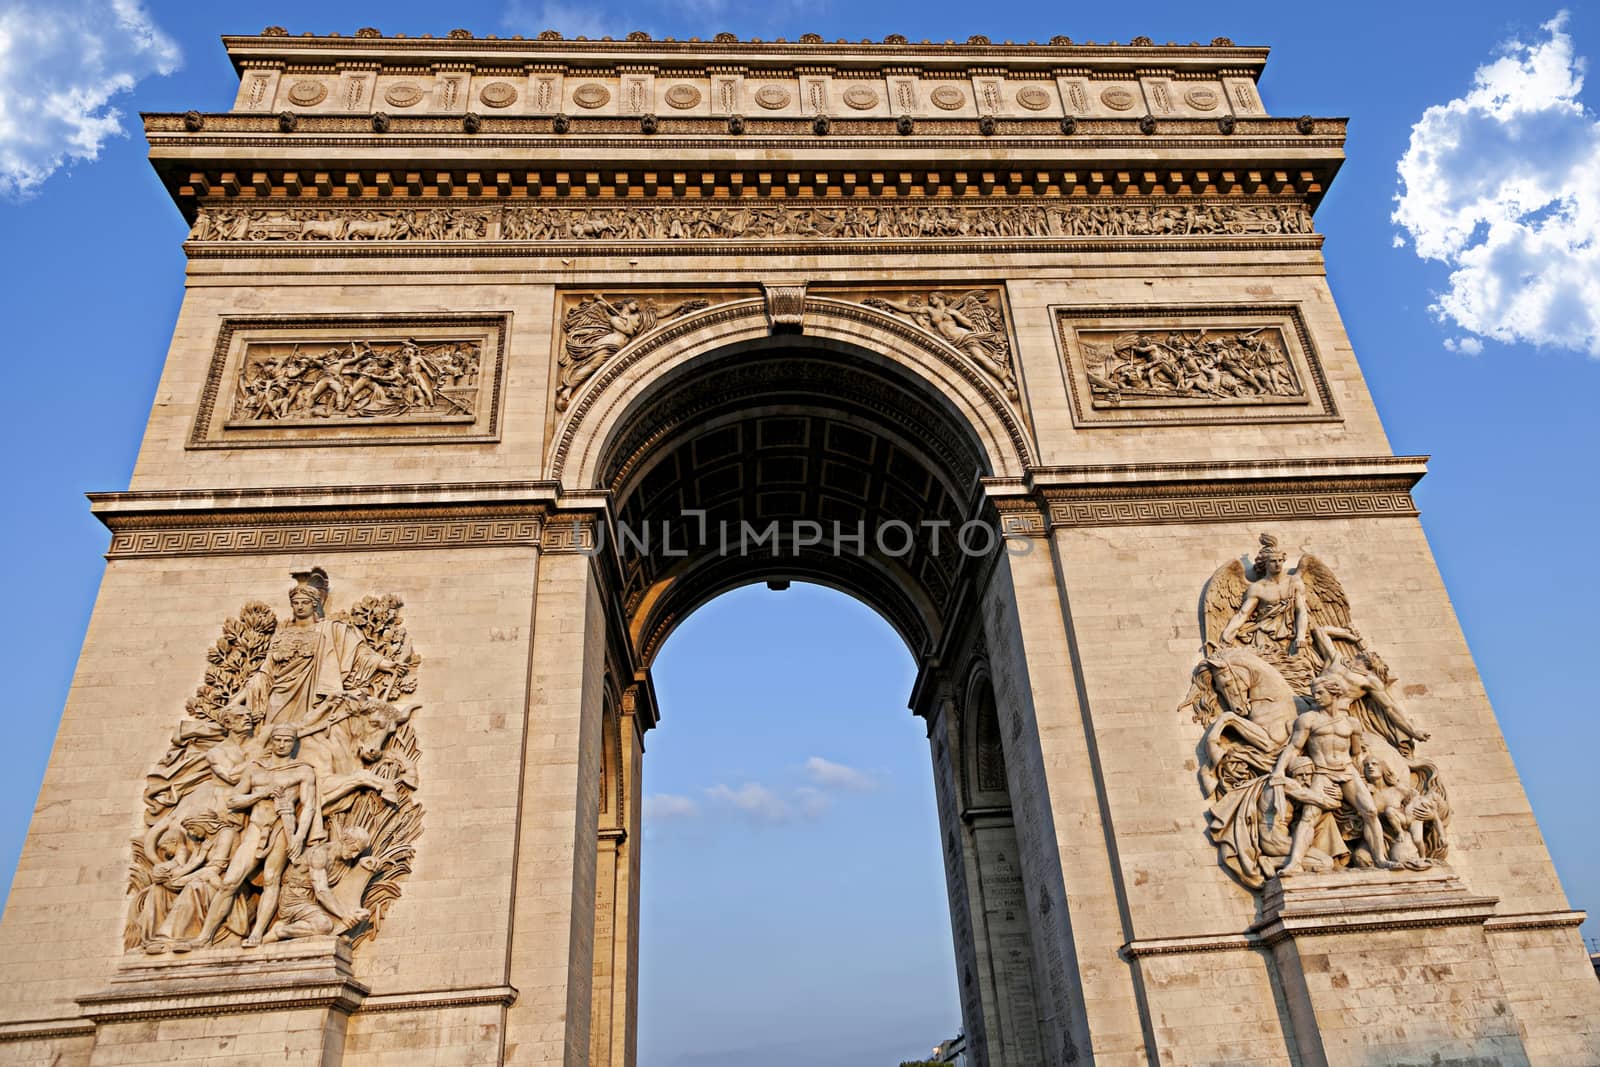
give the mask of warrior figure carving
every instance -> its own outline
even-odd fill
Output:
[[[1267,326],[1248,329],[1148,330],[1120,334],[1104,342],[1082,338],[1090,393],[1098,406],[1176,401],[1222,403],[1280,402],[1304,396],[1279,332]]]

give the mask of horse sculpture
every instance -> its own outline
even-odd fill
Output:
[[[1209,720],[1202,742],[1207,757],[1199,772],[1206,794],[1214,793],[1218,784],[1217,767],[1230,750],[1222,744],[1223,734],[1230,732],[1256,752],[1235,750],[1260,770],[1265,770],[1287,742],[1300,709],[1293,689],[1276,668],[1254,650],[1239,645],[1212,650],[1195,670],[1194,692],[1189,703],[1198,705],[1201,721]]]

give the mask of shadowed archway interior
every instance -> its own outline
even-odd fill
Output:
[[[637,403],[608,448],[604,482],[616,498],[625,613],[634,642],[647,664],[676,624],[698,605],[733,587],[761,580],[804,579],[848,591],[881,612],[919,659],[935,648],[961,581],[960,526],[978,511],[977,479],[988,472],[981,448],[944,402],[912,377],[871,356],[778,339],[766,346],[742,348],[664,381]]]

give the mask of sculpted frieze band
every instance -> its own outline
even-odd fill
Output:
[[[423,812],[416,799],[418,747],[411,723],[420,657],[411,646],[395,595],[364,597],[342,614],[327,616],[330,582],[324,569],[294,572],[289,619],[281,620],[262,602],[247,603],[208,651],[204,682],[189,701],[166,754],[147,776],[144,791],[145,832],[133,844],[125,949],[153,954],[217,947],[251,948],[266,942],[340,933],[358,944],[373,934],[410,870]]]
[[[612,206],[534,205],[497,208],[331,208],[206,206],[198,212],[189,240],[202,242],[435,241],[580,242],[596,241],[857,240],[980,238],[1115,238],[1252,237],[1312,234],[1312,220],[1304,205],[1212,202],[1082,204],[1043,199],[981,204],[949,204],[929,202],[804,205],[762,200],[683,205],[642,202]]]
[[[1429,737],[1398,698],[1396,679],[1380,655],[1352,625],[1349,601],[1333,572],[1313,555],[1303,555],[1292,571],[1276,537],[1263,533],[1251,570],[1236,558],[1217,569],[1203,594],[1204,653],[1183,706],[1201,727],[1199,779],[1209,803],[1207,830],[1221,861],[1243,885],[1258,889],[1270,878],[1362,868],[1422,870],[1446,859],[1450,801],[1438,767],[1416,751]]]

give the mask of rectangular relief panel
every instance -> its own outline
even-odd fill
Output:
[[[1219,424],[1338,420],[1338,414],[1298,305],[1266,305],[1053,307],[1075,424],[1081,427]]]
[[[508,315],[480,315],[263,317],[223,319],[190,443],[191,448],[269,447],[327,445],[497,442]]]

